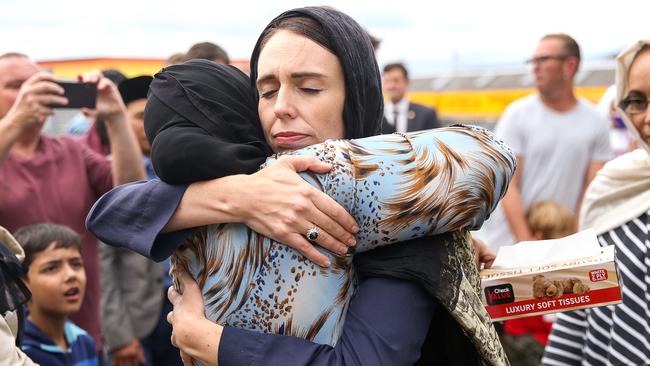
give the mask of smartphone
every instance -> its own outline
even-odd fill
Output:
[[[54,108],[60,108],[75,109],[84,108],[94,109],[96,108],[97,92],[97,83],[69,82],[61,81],[57,82],[65,91],[64,95],[68,100],[68,104],[64,106],[57,106]]]

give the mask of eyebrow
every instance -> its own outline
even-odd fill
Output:
[[[304,71],[306,72],[296,72],[289,75],[293,79],[314,78],[321,79],[327,78],[325,75],[317,72],[310,72]],[[277,79],[274,74],[267,74],[259,77],[256,83],[258,85]]]

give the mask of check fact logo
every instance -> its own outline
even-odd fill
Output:
[[[515,298],[513,288],[511,284],[503,284],[499,285],[487,287],[484,290],[487,304],[491,306],[492,305],[497,305],[509,303],[514,302]]]

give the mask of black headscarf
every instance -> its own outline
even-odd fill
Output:
[[[381,88],[381,77],[372,46],[371,42],[366,31],[353,19],[347,15],[335,9],[326,7],[305,7],[287,11],[272,20],[266,27],[259,38],[252,53],[250,64],[252,87],[258,99],[256,85],[258,61],[265,37],[270,32],[274,31],[285,20],[296,17],[302,17],[311,19],[318,23],[322,28],[325,39],[312,39],[332,52],[340,60],[345,80],[345,100],[343,114],[346,132],[345,137],[349,139],[373,136],[380,133],[381,123],[383,112],[383,100]]]
[[[183,64],[166,67],[155,75],[150,87],[150,94],[145,111],[145,131],[151,145],[151,159],[157,175],[168,183],[188,183],[230,175],[255,172],[272,152],[265,141],[257,113],[257,103],[251,90],[248,77],[234,66],[222,65],[206,60],[190,60]]]

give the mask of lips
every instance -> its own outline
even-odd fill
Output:
[[[281,132],[274,135],[273,136],[277,142],[281,145],[290,145],[299,141],[307,137],[307,135],[302,133],[294,132],[288,131],[290,132]]]
[[[70,302],[76,302],[80,300],[81,298],[81,292],[79,288],[77,287],[73,287],[64,292],[64,296],[67,301]]]

